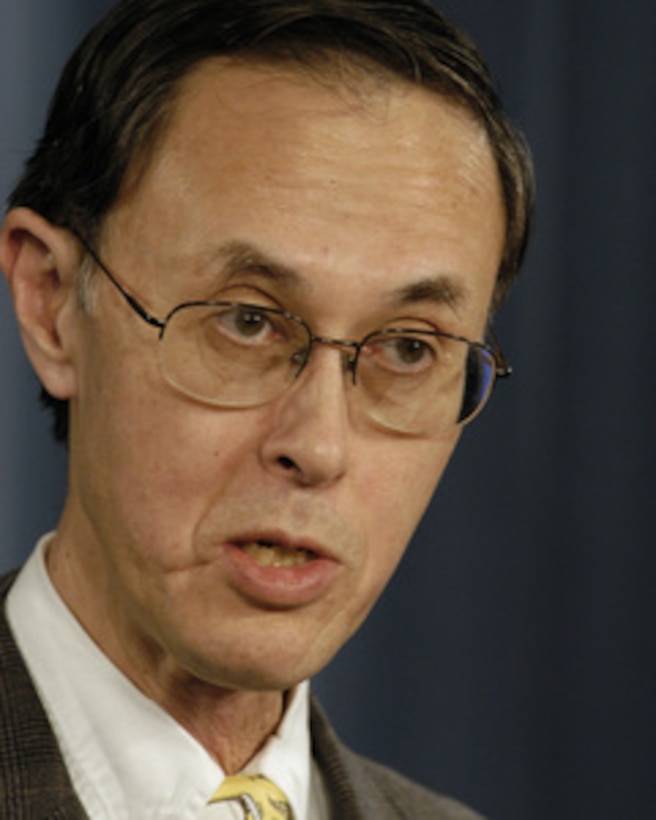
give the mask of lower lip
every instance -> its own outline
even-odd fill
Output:
[[[236,544],[227,544],[223,551],[229,582],[233,588],[245,597],[263,606],[278,608],[290,608],[306,606],[322,597],[334,581],[339,571],[339,566],[335,561],[322,557],[316,557],[301,565],[289,567],[263,566]]]

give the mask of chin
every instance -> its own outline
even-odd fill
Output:
[[[190,676],[203,683],[218,689],[260,692],[288,690],[315,674],[324,665],[318,660],[313,664],[307,649],[291,655],[288,645],[284,651],[278,652],[269,648],[263,655],[250,651],[228,650],[209,655],[206,650],[188,654],[178,662]]]

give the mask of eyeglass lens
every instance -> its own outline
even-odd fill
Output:
[[[279,396],[297,377],[307,361],[312,345],[312,334],[302,321],[279,310],[235,303],[181,305],[169,315],[161,340],[160,351],[163,373],[172,386],[198,400],[224,407],[248,407],[263,404]],[[408,433],[445,432],[469,420],[478,413],[490,393],[495,373],[495,359],[487,349],[464,340],[425,331],[383,331],[367,336],[357,349],[354,379],[356,383],[354,399],[369,417],[385,428]]]

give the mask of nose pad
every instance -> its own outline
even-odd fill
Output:
[[[355,386],[357,382],[357,367],[359,351],[355,353],[352,353],[345,350],[343,358],[343,365],[345,373],[349,374],[352,385]]]
[[[341,355],[343,369],[345,373],[350,373],[352,385],[356,385],[356,373],[361,347],[360,343],[353,341],[327,337],[311,336],[311,345],[299,374],[306,365],[310,359],[314,346],[334,347]]]

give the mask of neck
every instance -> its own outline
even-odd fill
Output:
[[[258,692],[222,690],[198,680],[189,679],[155,695],[153,699],[195,738],[218,763],[226,774],[232,774],[240,770],[257,754],[280,724],[285,708],[285,694],[280,692]]]

